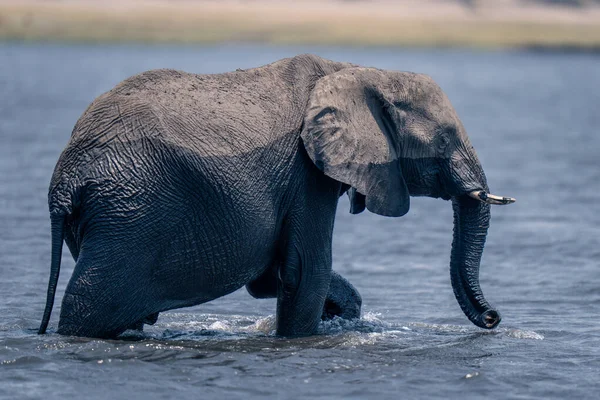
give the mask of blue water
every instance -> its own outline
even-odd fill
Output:
[[[434,398],[598,398],[600,389],[600,137],[600,56],[594,55],[428,50],[228,46],[210,47],[83,46],[0,44],[0,398],[194,398]],[[438,199],[414,198],[408,215],[396,220],[367,213],[350,216],[346,199],[341,199],[334,237],[334,268],[353,282],[363,296],[363,319],[352,322],[337,320],[322,324],[318,336],[300,339],[281,339],[273,336],[275,300],[254,300],[243,290],[201,306],[164,313],[143,335],[128,334],[121,340],[95,340],[55,335],[60,301],[74,263],[65,249],[57,301],[48,336],[35,335],[43,310],[50,260],[50,243],[46,196],[51,172],[75,122],[92,99],[134,73],[163,66],[206,74],[257,66],[304,51],[333,59],[382,68],[428,73],[443,87],[461,116],[484,167],[493,193],[518,198],[515,205],[494,208],[481,271],[481,283],[487,298],[504,316],[499,329],[483,331],[468,323],[453,297],[448,271],[452,226],[451,204]]]

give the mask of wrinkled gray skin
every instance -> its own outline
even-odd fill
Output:
[[[160,311],[200,304],[228,294],[245,285],[254,298],[277,297],[277,334],[284,336],[313,335],[320,319],[338,315],[351,319],[360,316],[361,295],[343,278],[331,271],[332,230],[339,196],[348,191],[353,214],[367,209],[383,216],[403,216],[409,209],[410,195],[437,197],[453,201],[455,224],[451,258],[451,280],[457,300],[468,318],[479,327],[494,328],[501,319],[484,298],[479,287],[478,272],[490,216],[489,206],[464,195],[471,190],[488,190],[485,175],[462,125],[447,97],[427,75],[386,71],[326,60],[315,56],[301,55],[259,68],[216,75],[197,75],[171,70],[154,70],[131,77],[94,101],[77,122],[70,141],[57,163],[48,195],[52,229],[52,263],[47,305],[40,332],[44,332],[49,321],[59,269],[63,238],[77,263],[63,299],[58,332],[62,334],[97,337],[115,337],[127,329],[155,322]]]

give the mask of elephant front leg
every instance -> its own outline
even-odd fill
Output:
[[[351,283],[335,271],[331,271],[331,279],[329,289],[326,298],[321,317],[322,320],[330,320],[337,316],[346,319],[353,319],[360,318],[362,299],[359,293]],[[255,280],[246,285],[249,294],[256,298],[273,298],[277,297],[277,268],[270,268],[262,275]]]
[[[277,310],[276,333],[280,336],[294,337],[311,335],[315,333],[322,314],[330,282],[331,266],[330,256],[314,254],[310,255],[305,253],[305,249],[299,248],[292,242],[289,246],[285,262],[280,266],[277,284]]]

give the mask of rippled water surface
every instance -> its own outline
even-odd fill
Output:
[[[13,398],[246,398],[485,398],[597,398],[600,387],[600,159],[600,56],[581,55],[425,50],[258,47],[157,47],[51,46],[0,44],[0,397]],[[48,335],[35,335],[43,310],[50,260],[50,242],[46,198],[51,172],[76,120],[92,99],[128,76],[151,68],[168,67],[207,74],[260,65],[302,52],[313,52],[328,58],[391,69],[429,73],[447,93],[462,118],[485,169],[492,191],[519,199],[514,206],[493,208],[492,222],[481,270],[481,283],[487,298],[502,312],[503,322],[495,331],[483,331],[470,324],[459,309],[451,289],[448,270],[452,224],[451,205],[441,200],[414,198],[408,216],[394,220],[367,213],[352,217],[345,198],[340,201],[334,239],[334,268],[353,282],[363,296],[363,318],[359,321],[336,320],[320,325],[320,335],[299,339],[283,339],[273,336],[275,300],[254,300],[243,290],[205,305],[163,313],[157,323],[142,334],[127,333],[121,340],[93,340],[55,335],[60,300],[74,264],[66,249],[56,305]]]

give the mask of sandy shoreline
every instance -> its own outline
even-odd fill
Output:
[[[412,0],[335,1],[331,0],[318,2],[313,0],[290,2],[271,0],[237,1],[147,0],[72,1],[0,0],[0,40],[98,42],[198,43],[241,42],[259,42],[285,44],[321,44],[344,45],[505,47],[551,47],[600,48],[600,7],[581,8],[529,5],[513,0],[479,0],[475,8],[465,7],[463,3],[447,0],[420,1]]]

